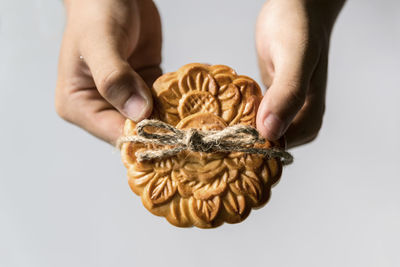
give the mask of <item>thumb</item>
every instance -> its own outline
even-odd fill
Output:
[[[153,104],[151,94],[146,84],[143,80],[132,68],[120,53],[118,48],[106,41],[103,43],[98,43],[88,47],[88,49],[83,49],[82,55],[89,68],[94,80],[96,86],[101,96],[103,97],[123,115],[128,118],[134,121],[139,121],[149,116],[152,110]]]
[[[300,57],[288,57],[290,60],[280,62],[280,64],[275,67],[275,72],[273,76],[272,82],[261,102],[257,115],[257,127],[261,134],[269,140],[277,140],[282,136],[298,112],[304,104],[309,86],[309,82],[313,72],[314,66],[305,66],[303,59]]]

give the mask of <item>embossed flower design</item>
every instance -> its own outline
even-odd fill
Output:
[[[216,227],[224,222],[237,223],[246,218],[252,208],[259,207],[266,203],[270,194],[270,188],[279,179],[282,167],[278,159],[265,159],[258,155],[246,154],[238,152],[222,153],[182,152],[175,156],[158,161],[137,162],[134,154],[136,150],[154,148],[154,145],[124,144],[122,148],[123,161],[128,170],[129,183],[133,191],[141,196],[144,206],[154,214],[165,217],[172,224],[182,227],[195,226],[203,228]],[[230,67],[219,65],[188,64],[176,72],[165,74],[155,82],[152,89],[155,102],[153,117],[168,123],[180,129],[199,128],[205,130],[220,130],[230,125],[241,124],[255,126],[255,118],[261,92],[256,82],[245,76],[238,76]],[[124,131],[125,136],[135,134],[135,124],[127,119]],[[268,147],[273,145],[267,142],[264,146]]]

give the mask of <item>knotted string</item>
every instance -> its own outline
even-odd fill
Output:
[[[135,154],[139,162],[155,159],[159,159],[173,156],[184,150],[209,153],[220,152],[242,152],[252,154],[260,154],[267,158],[279,158],[285,166],[293,162],[293,158],[291,154],[280,148],[257,148],[253,146],[257,143],[261,144],[265,143],[265,139],[261,137],[256,129],[250,126],[238,125],[227,127],[220,131],[203,131],[196,129],[181,130],[159,120],[144,120],[136,125],[137,135],[127,136],[120,137],[117,143],[117,147],[121,149],[122,143],[137,143],[163,145],[173,146],[174,147],[158,150],[137,151]],[[145,130],[146,127],[153,127],[157,129],[165,129],[170,133],[150,133]]]

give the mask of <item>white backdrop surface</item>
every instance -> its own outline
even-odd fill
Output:
[[[280,183],[274,188],[271,200],[265,207],[252,213],[245,222],[235,225],[225,225],[215,230],[183,229],[175,228],[162,219],[150,214],[128,187],[125,170],[120,161],[119,154],[111,147],[56,117],[53,102],[58,52],[65,18],[62,1],[40,0],[0,1],[0,266],[8,267],[121,266],[308,266],[400,266],[399,248],[400,244],[400,137],[400,1],[353,0],[348,2],[339,18],[333,34],[330,57],[327,108],[323,128],[317,140],[311,144],[294,150],[295,163],[285,169]],[[240,73],[259,79],[254,47],[254,22],[263,1],[158,0],[164,29],[163,71],[172,71],[189,62],[204,62],[230,65]]]

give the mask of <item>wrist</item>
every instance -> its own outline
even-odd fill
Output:
[[[306,18],[310,27],[313,28],[324,31],[329,35],[333,27],[337,17],[341,10],[346,0],[269,0],[266,5],[278,5],[285,9],[289,12],[295,12],[298,14],[303,14]]]
[[[337,17],[341,10],[346,0],[297,0],[302,1],[305,8],[311,19],[313,19],[323,24],[326,30],[330,33],[333,27]]]

